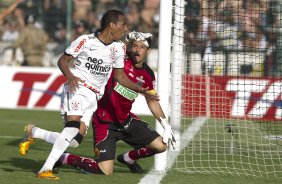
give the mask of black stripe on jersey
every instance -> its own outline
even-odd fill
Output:
[[[65,52],[63,53],[68,56],[72,56],[72,55]]]
[[[144,69],[148,72],[152,79],[155,80],[155,76],[153,70],[145,63],[143,63],[143,65]]]

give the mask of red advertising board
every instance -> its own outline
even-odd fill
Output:
[[[282,103],[281,99],[282,85],[281,79],[277,78],[261,78],[239,77],[217,76],[210,76],[210,77],[191,75],[186,74],[183,78],[183,87],[182,96],[183,94],[182,113],[185,116],[205,116],[207,109],[210,109],[210,116],[216,118],[232,118],[264,120],[282,120]],[[208,104],[210,108],[206,108]]]
[[[22,67],[0,66],[1,81],[0,100],[0,108],[17,109],[26,109],[49,110],[53,110],[57,111],[60,110],[61,102],[60,96],[61,96],[63,85],[66,79],[62,74],[58,68],[38,67]],[[133,112],[139,115],[152,115],[143,96],[140,95],[136,98],[136,102],[133,106],[132,112]]]
[[[193,75],[188,74],[183,76],[182,101],[182,114],[185,116],[206,116],[208,108],[211,116],[215,118],[234,118],[258,120],[277,121],[282,121],[282,102],[281,98],[282,86],[282,78],[260,78],[221,76],[211,76],[207,79],[205,76]],[[64,77],[58,69],[54,68],[20,67],[8,67],[0,66],[1,79],[0,102],[0,108],[14,108],[35,109],[60,110],[60,97],[62,90],[62,86],[66,79]],[[151,115],[143,96],[139,95],[133,108],[134,113],[142,115]]]

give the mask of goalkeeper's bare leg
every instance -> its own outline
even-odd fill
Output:
[[[167,147],[168,146],[164,143],[163,142],[163,138],[160,136],[159,136],[148,145],[138,149],[135,149],[120,155],[117,158],[117,160],[121,163],[127,166],[128,166],[132,173],[143,173],[142,167],[138,164],[137,165],[137,160],[141,159],[139,158],[144,158],[153,156],[154,155],[165,151]]]
[[[59,160],[61,165],[68,165],[72,166],[81,172],[88,173],[97,174],[112,175],[113,172],[114,160],[109,160],[98,162],[97,160],[89,158],[76,155],[68,153],[64,153]]]
[[[94,159],[83,157],[76,155],[68,153],[64,153],[60,159],[61,164],[64,165],[70,165],[82,172],[87,173],[97,174],[112,175],[113,172],[114,160],[104,160],[103,158],[101,159],[105,161],[99,161],[99,159]],[[154,140],[147,146],[141,147],[143,148],[133,150],[126,153],[118,156],[118,161],[123,164],[129,167],[130,171],[134,173],[143,173],[143,169],[142,168],[136,161],[141,158],[144,158],[152,156],[158,153],[160,153],[166,150],[166,146],[167,145],[162,142],[162,137],[160,136]],[[107,157],[109,156],[107,153]]]
[[[116,140],[122,140],[136,148],[129,152],[118,157],[120,162],[128,167],[132,171],[130,172],[139,173],[143,172],[142,167],[136,162],[138,159],[148,157],[166,150],[167,146],[163,141],[163,139],[157,132],[153,130],[144,122],[138,119],[132,118],[131,121],[130,126],[128,126],[130,132],[126,133],[126,134],[122,131],[120,131],[114,127],[109,127],[108,124],[99,123],[100,119],[94,114],[93,123],[93,133],[94,131],[93,137],[95,141],[95,159],[86,158],[71,154],[64,154],[60,159],[63,165],[67,164],[72,166],[84,172],[96,174],[100,174],[111,175],[113,172],[113,168],[115,156],[116,148]],[[135,135],[133,136],[127,136],[129,135]]]

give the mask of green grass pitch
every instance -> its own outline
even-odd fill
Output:
[[[35,177],[35,173],[41,168],[51,149],[51,145],[40,140],[36,140],[35,144],[31,146],[30,150],[25,158],[18,153],[18,145],[24,134],[24,125],[30,122],[34,123],[43,128],[54,131],[61,131],[63,126],[59,112],[32,110],[16,110],[0,109],[0,122],[1,126],[0,131],[0,184],[43,184],[52,183],[61,184],[76,184],[80,183],[87,184],[99,183],[132,184],[138,183],[145,174],[133,174],[125,167],[116,161],[114,169],[114,174],[110,176],[87,174],[80,173],[71,167],[64,167],[60,168],[57,174],[61,179],[57,181],[43,180]],[[167,184],[185,184],[189,183],[194,184],[245,184],[243,183],[250,184],[275,184],[282,183],[282,178],[267,178],[243,177],[231,175],[187,173],[171,169],[160,183]],[[68,149],[68,151],[77,154],[84,156],[93,157],[92,127],[90,128],[80,147],[76,149]],[[149,172],[154,163],[153,158],[147,158],[139,161],[146,172]],[[122,142],[118,142],[116,155],[124,152],[130,149],[130,147]],[[141,117],[147,122],[154,126],[154,119],[151,117]]]

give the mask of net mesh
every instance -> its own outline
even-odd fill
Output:
[[[173,72],[171,104],[171,117],[173,126],[180,135],[180,144],[177,157],[172,168],[181,171],[191,173],[207,173],[241,175],[260,177],[282,177],[282,150],[281,141],[282,137],[281,84],[280,61],[279,52],[281,48],[280,43],[281,37],[279,31],[281,15],[279,0],[254,0],[250,1],[238,0],[175,0],[174,13],[172,72]],[[177,98],[177,89],[173,83],[179,83],[176,76],[180,76],[181,98]],[[177,106],[181,106],[181,112],[176,114]],[[173,155],[176,151],[172,151],[169,155]],[[183,59],[178,55],[184,55]]]

